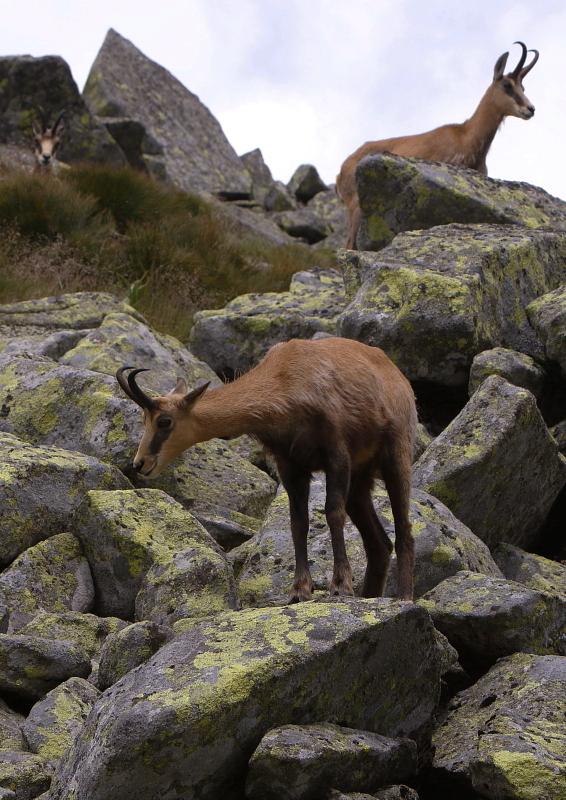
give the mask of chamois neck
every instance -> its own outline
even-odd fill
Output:
[[[491,86],[485,93],[472,116],[463,123],[462,129],[470,152],[474,153],[475,168],[483,162],[490,148],[494,138],[505,116],[494,104],[492,98],[492,91]]]
[[[208,390],[197,403],[192,414],[193,418],[202,434],[203,441],[213,438],[220,437],[237,436],[245,433],[254,435],[258,430],[260,419],[260,408],[259,403],[253,394],[246,392],[243,378],[231,383]]]

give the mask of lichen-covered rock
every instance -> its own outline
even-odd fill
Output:
[[[555,594],[561,594],[566,596],[566,566],[553,560],[537,555],[526,552],[510,544],[503,542],[497,546],[493,552],[494,559],[507,579],[518,582],[530,588]]]
[[[361,222],[357,240],[358,250],[380,250],[400,231],[420,230],[456,222],[510,224],[529,227],[553,227],[566,230],[566,203],[535,186],[489,178],[476,171],[447,164],[399,156],[384,152],[376,152],[361,159],[356,170],[356,178],[361,214]]]
[[[262,739],[249,762],[249,770],[246,782],[246,797],[250,800],[317,800],[326,796],[331,789],[338,786],[344,791],[371,791],[392,782],[408,780],[415,773],[417,764],[417,746],[411,739],[393,739],[368,732],[345,728],[329,723],[304,726],[288,725],[269,731]]]
[[[287,186],[289,190],[296,198],[300,202],[306,204],[316,195],[328,189],[320,177],[317,170],[313,165],[303,164],[298,167],[293,174]]]
[[[346,210],[344,205],[338,196],[333,186],[326,191],[318,193],[307,203],[307,208],[326,221],[331,231],[326,238],[313,247],[314,249],[327,248],[343,248],[346,244],[348,232],[348,219]]]
[[[85,650],[78,644],[65,640],[55,640],[20,634],[16,635],[0,634],[0,691],[12,692],[29,699],[38,700],[60,683],[71,677],[87,677],[91,668],[90,660]]]
[[[526,312],[530,322],[545,347],[548,358],[557,361],[560,365],[564,374],[566,374],[566,286],[562,286],[536,299],[527,307]]]
[[[563,731],[563,722],[566,706],[564,687],[566,680],[566,658],[558,656],[534,656],[520,653],[501,660],[473,686],[457,695],[451,703],[448,715],[433,737],[435,752],[433,763],[434,786],[438,795],[453,792],[456,797],[473,789],[482,796],[498,800],[539,800],[566,796],[566,749]]]
[[[100,695],[99,691],[87,681],[81,678],[73,677],[62,683],[51,691],[41,700],[33,706],[28,716],[21,726],[30,750],[50,762],[56,763],[66,750],[72,745],[93,705]]]
[[[272,174],[264,160],[261,149],[257,148],[238,157],[245,167],[251,178],[252,184],[252,199],[262,202],[265,195],[274,182]]]
[[[0,360],[0,428],[36,445],[50,445],[80,452],[125,468],[130,465],[142,430],[139,409],[131,400],[127,399],[112,376],[57,364],[50,359],[1,355]],[[122,487],[131,486],[122,475]]]
[[[0,798],[7,800],[12,797],[16,800],[32,800],[49,789],[54,767],[41,756],[28,752],[6,750],[2,752],[0,759],[0,793],[4,790],[6,794],[0,794]]]
[[[393,736],[415,737],[427,726],[439,696],[439,656],[433,628],[427,613],[414,604],[393,601],[352,599],[347,602],[297,604],[286,608],[250,610],[228,613],[196,625],[161,648],[149,661],[126,675],[98,699],[77,742],[64,759],[51,788],[51,800],[100,800],[111,797],[140,800],[182,794],[187,800],[242,792],[247,762],[263,736],[270,728],[290,723],[301,724],[335,716],[342,725]]]
[[[227,443],[219,439],[214,439],[190,447],[155,479],[146,479],[132,469],[126,471],[136,489],[155,488],[164,491],[192,513],[215,539],[223,545],[235,537],[240,540],[253,534],[275,495],[277,484],[267,474],[236,453]]]
[[[132,624],[108,636],[101,651],[97,680],[97,686],[102,691],[108,688],[133,669],[146,661],[172,637],[171,629],[152,622],[146,621]]]
[[[211,366],[216,373],[231,377],[254,366],[275,343],[293,338],[310,338],[319,331],[331,334],[335,333],[335,319],[343,308],[343,278],[333,270],[317,270],[295,273],[288,292],[243,295],[229,302],[224,309],[197,312],[190,338],[191,351]]]
[[[536,397],[540,397],[545,379],[545,370],[532,358],[524,354],[505,348],[498,347],[491,350],[484,351],[475,356],[471,366],[468,387],[470,397],[483,381],[491,375],[499,375],[510,383],[528,390]]]
[[[140,610],[155,609],[156,616],[167,615],[171,602],[173,614],[177,604],[187,610],[189,617],[191,601],[196,605],[213,601],[198,569],[214,571],[212,564],[216,565],[215,588],[222,599],[216,599],[216,609],[233,607],[234,593],[231,572],[218,545],[194,517],[179,504],[162,491],[151,489],[125,491],[96,491],[87,493],[87,498],[77,518],[77,534],[81,541],[91,568],[96,588],[96,611],[103,616],[112,615],[128,620],[133,619],[136,597],[150,568],[155,567],[144,588],[140,601]],[[183,563],[187,575],[176,575],[174,557],[190,549],[194,550],[195,574],[191,576],[191,563]],[[170,567],[171,586],[159,583],[165,569]],[[224,565],[223,582],[218,574],[222,568],[218,565]]]
[[[110,29],[92,66],[83,92],[83,96],[91,112],[102,117],[137,120],[143,124],[146,138],[140,154],[148,171],[174,183],[185,191],[194,192],[206,191],[228,197],[249,196],[251,185],[250,177],[226,138],[218,122],[206,107],[168,71],[145,56],[129,41]]]
[[[110,313],[105,317],[100,326],[86,336],[72,349],[59,359],[59,363],[74,367],[108,374],[114,376],[118,366],[129,365],[148,368],[148,373],[144,377],[144,389],[150,394],[164,395],[170,392],[175,385],[177,376],[183,376],[190,386],[207,381],[219,386],[219,381],[215,374],[207,365],[193,357],[187,349],[177,340],[172,337],[154,333],[145,325],[127,313]]]
[[[13,710],[0,698],[0,761],[1,759],[1,751],[6,750],[19,750],[26,751],[28,748],[21,730],[21,725],[26,718]]]
[[[29,148],[33,119],[38,117],[40,107],[44,108],[48,116],[48,122],[52,125],[60,111],[65,110],[65,128],[58,153],[58,159],[69,163],[88,160],[105,162],[115,166],[124,164],[126,160],[122,151],[103,126],[93,118],[82,99],[67,63],[60,56],[46,56],[37,58],[27,55],[17,56],[5,56],[0,58],[0,83],[2,90],[0,101],[0,139],[4,142],[15,142]]]
[[[414,467],[413,484],[435,496],[448,506],[452,512],[491,548],[503,541],[527,548],[540,530],[553,503],[566,481],[566,461],[561,455],[540,414],[534,396],[526,390],[512,385],[499,376],[490,376],[480,387],[457,417],[432,443]]]
[[[331,229],[329,225],[323,217],[317,215],[314,211],[309,208],[302,208],[300,209],[276,213],[273,218],[280,228],[293,237],[304,241],[309,244],[315,244],[323,240],[331,233]]]
[[[496,659],[517,652],[566,655],[566,597],[532,589],[511,580],[462,571],[448,578],[423,596],[418,603],[429,611],[437,629],[443,633],[464,659],[482,665],[494,663]]]
[[[566,278],[566,233],[506,226],[452,224],[426,230],[399,234],[391,244],[379,253],[344,251],[341,256],[348,306],[338,320],[338,334],[383,348],[409,380],[424,380],[445,385],[467,385],[469,368],[475,355],[497,346],[513,349],[534,357],[544,355],[542,347],[528,321],[524,308],[534,299],[563,283]]]
[[[0,576],[0,601],[10,609],[10,632],[15,632],[28,622],[40,611],[64,612],[68,611],[87,612],[91,610],[94,602],[94,589],[90,568],[78,540],[71,533],[60,533],[24,551]]]
[[[501,575],[486,546],[452,515],[450,511],[434,498],[415,489],[411,498],[409,516],[415,541],[415,597],[420,596],[445,578],[463,569],[469,569],[491,575]],[[295,559],[289,519],[288,497],[282,489],[270,508],[265,521],[259,532],[246,547],[243,564],[238,564],[238,593],[243,604],[257,606],[281,605],[288,601],[289,590],[293,580]],[[325,485],[322,478],[311,481],[309,506],[310,526],[308,538],[309,562],[315,590],[329,591],[333,560],[330,535],[324,512],[325,500]],[[354,588],[357,593],[361,592],[366,565],[365,553],[360,536],[349,519],[345,527],[346,550],[354,573]],[[393,541],[394,527],[390,503],[385,489],[380,485],[374,490],[373,500],[386,531]],[[397,582],[396,559],[394,554],[386,586],[386,595],[395,595]]]
[[[69,529],[70,522],[85,492],[92,488],[118,489],[129,486],[127,479],[116,469],[89,456],[52,447],[35,447],[9,434],[0,432],[0,458],[2,465],[0,484],[0,504],[3,510],[0,520],[0,566],[5,566],[30,547],[49,537]],[[23,418],[26,409],[19,409]]]
[[[38,614],[18,632],[22,635],[55,640],[62,640],[73,642],[81,647],[88,655],[91,660],[96,661],[104,644],[106,637],[119,631],[128,624],[122,620],[114,617],[99,617],[93,614],[84,614],[76,612],[57,613],[49,612],[43,612]]]
[[[406,785],[392,785],[379,790],[372,794],[354,792],[345,794],[334,789],[328,796],[328,800],[420,800],[417,791]]]

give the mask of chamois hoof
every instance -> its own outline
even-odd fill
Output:
[[[312,595],[309,591],[308,595],[307,592],[294,591],[290,596],[288,602],[289,605],[298,603],[303,602],[307,602],[312,599]]]

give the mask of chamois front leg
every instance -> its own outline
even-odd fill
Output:
[[[330,457],[331,461],[326,470],[326,498],[325,513],[330,530],[334,559],[333,575],[330,587],[330,595],[353,596],[352,573],[346,551],[344,536],[344,526],[346,518],[346,499],[348,495],[351,471],[349,457],[345,454],[332,454]]]
[[[311,600],[313,584],[308,564],[307,542],[309,526],[308,504],[310,480],[310,472],[306,473],[296,471],[288,461],[283,462],[281,458],[276,458],[279,474],[284,487],[287,491],[289,502],[291,531],[293,540],[295,556],[295,570],[294,579],[289,599],[289,604]]]

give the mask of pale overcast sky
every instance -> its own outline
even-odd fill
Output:
[[[492,78],[494,64],[501,53],[510,49],[509,68],[514,68],[520,52],[516,39],[540,51],[540,61],[525,80],[525,92],[537,109],[531,122],[509,117],[497,136],[487,161],[491,177],[529,181],[566,200],[566,166],[562,151],[566,126],[563,79],[566,72],[566,5],[563,0],[511,1],[476,0],[466,4],[452,0],[159,0],[49,0],[1,0],[0,54],[61,55],[69,64],[80,89],[110,26],[170,71],[212,111],[238,154],[260,147],[275,177],[287,181],[299,163],[314,163],[325,181],[332,182],[344,158],[365,141],[425,131],[447,122],[461,122],[471,115]]]

